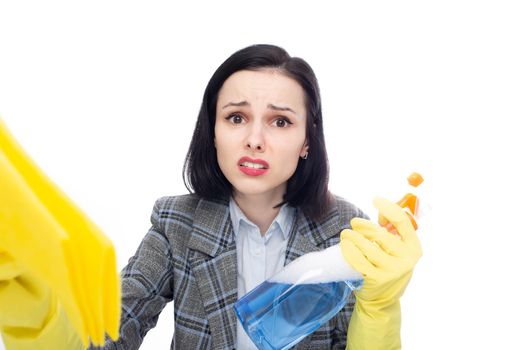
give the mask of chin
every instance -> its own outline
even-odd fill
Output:
[[[236,193],[244,195],[258,195],[266,193],[270,191],[271,191],[271,189],[259,187],[257,186],[234,186],[235,190]]]
[[[272,192],[280,191],[280,186],[272,186],[268,184],[256,183],[249,181],[247,182],[245,181],[235,183],[233,184],[234,190],[235,188],[235,193],[243,195],[257,195],[272,194]],[[284,190],[282,194],[284,196]]]

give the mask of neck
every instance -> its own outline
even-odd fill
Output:
[[[236,203],[248,219],[260,228],[261,235],[264,235],[279,212],[280,207],[274,209],[274,206],[282,202],[282,194],[279,198],[260,195],[248,195],[235,193],[233,197]]]

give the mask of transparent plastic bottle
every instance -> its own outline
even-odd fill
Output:
[[[339,245],[335,245],[322,251],[310,253],[298,258],[289,264],[278,274],[256,287],[235,303],[234,308],[246,332],[259,349],[288,349],[296,344],[334,316],[344,307],[351,292],[361,287],[363,279],[360,273],[352,269],[344,259]]]

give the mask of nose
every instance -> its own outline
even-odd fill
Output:
[[[263,152],[264,152],[265,148],[265,145],[263,132],[262,127],[257,125],[253,125],[250,129],[249,134],[246,140],[246,148],[252,151]]]

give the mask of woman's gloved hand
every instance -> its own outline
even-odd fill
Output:
[[[387,219],[396,229],[399,236],[391,234],[384,228],[368,220],[356,218],[351,221],[352,230],[346,229],[341,232],[341,248],[346,261],[364,276],[364,283],[361,289],[355,293],[356,299],[356,304],[350,323],[348,332],[347,349],[401,349],[400,324],[401,318],[399,301],[411,277],[414,266],[422,254],[421,247],[415,231],[408,216],[404,210],[396,204],[382,198],[376,198],[373,205],[379,210],[379,214]]]
[[[4,279],[4,295],[10,295],[5,300],[19,297],[30,302],[31,297],[37,298],[39,306],[46,310],[44,305],[40,301],[48,300],[45,293],[48,289],[54,291],[50,300],[55,300],[55,294],[61,301],[57,304],[66,311],[67,317],[86,347],[90,341],[95,345],[103,345],[106,333],[114,340],[118,339],[121,306],[120,282],[116,267],[116,258],[114,248],[110,240],[90,219],[32,160],[9,131],[0,117],[0,251],[6,251],[21,265],[31,271],[31,277],[25,273],[15,273],[12,280]],[[33,322],[38,319],[38,312],[34,311],[35,315],[24,315]],[[18,292],[19,288],[26,288],[26,293]],[[4,266],[15,266],[10,263]],[[4,307],[12,307],[6,303]],[[36,277],[42,283],[37,283]],[[34,306],[28,306],[32,311]]]
[[[7,350],[14,349],[82,349],[82,343],[69,323],[65,314],[57,299],[45,284],[40,281],[27,271],[24,271],[8,253],[0,250],[0,330]]]
[[[41,328],[47,317],[50,305],[50,295],[49,291],[44,285],[22,269],[7,252],[0,252],[0,325],[3,331],[6,329],[25,328],[23,329],[34,330]]]

